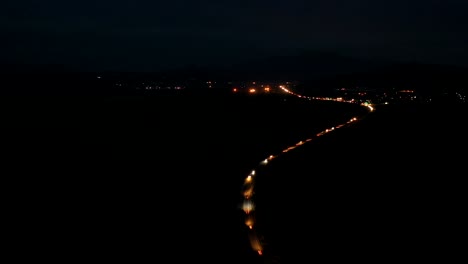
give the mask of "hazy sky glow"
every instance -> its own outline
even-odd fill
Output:
[[[44,63],[65,64],[71,67],[86,69],[156,69],[194,64],[204,64],[243,59],[261,55],[287,54],[302,50],[334,51],[347,55],[422,61],[426,62],[468,65],[468,15],[468,0],[396,0],[388,1],[362,0],[358,1],[338,0],[315,1],[283,0],[226,1],[222,0],[200,1],[130,1],[116,0],[92,1],[88,0],[74,1],[49,1],[18,0],[3,4],[0,10],[0,25],[2,32],[2,56],[7,62],[20,63]]]

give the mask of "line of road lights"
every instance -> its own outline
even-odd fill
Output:
[[[245,214],[244,221],[249,230],[249,237],[251,248],[261,256],[264,254],[264,248],[254,227],[256,222],[254,214],[255,208],[255,204],[253,199],[255,178],[257,175],[257,170],[261,167],[268,165],[271,161],[280,155],[286,153],[311,141],[315,138],[317,138],[335,130],[355,123],[358,119],[356,116],[346,122],[330,128],[328,128],[316,134],[314,138],[309,138],[286,148],[278,155],[271,155],[259,163],[256,169],[252,170],[245,179],[243,184],[242,193],[243,201],[241,207]],[[278,86],[284,91],[290,94],[303,98],[311,100],[332,100],[328,98],[323,99],[296,94],[287,89],[283,86]],[[367,107],[371,113],[375,110],[371,104],[363,103],[360,105]],[[357,103],[354,101],[344,101],[339,100],[340,102]]]
[[[256,93],[257,91],[257,89],[255,88],[252,88],[248,89],[248,92],[252,94]],[[268,87],[264,87],[266,88],[263,88],[263,91],[267,93],[268,93],[272,90]],[[235,93],[236,93],[240,90],[238,88],[234,88],[231,90]]]
[[[328,97],[312,97],[298,94],[291,91],[282,85],[279,85],[279,88],[285,92],[298,97],[301,98],[311,100],[317,100],[332,101],[348,103],[358,103],[353,99],[349,100],[345,100],[341,97],[334,98]],[[371,112],[375,110],[374,109],[372,105],[368,103],[363,103],[360,105],[366,106]],[[252,94],[256,93],[258,91],[254,88],[251,88],[247,91]],[[272,90],[268,87],[265,87],[264,91],[268,93]],[[233,92],[235,92],[235,93],[239,91],[237,88],[233,88]],[[389,103],[384,103],[387,104]]]

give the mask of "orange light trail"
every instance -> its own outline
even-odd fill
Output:
[[[264,246],[255,231],[254,224],[256,221],[253,214],[255,207],[255,203],[253,199],[254,192],[253,188],[256,175],[256,171],[254,168],[245,179],[243,187],[243,201],[241,207],[245,214],[245,224],[251,232],[250,235],[251,246],[253,250],[257,252],[260,256],[264,255]],[[267,166],[271,162],[282,154],[286,153],[304,145],[316,139],[317,138],[341,128],[354,124],[358,119],[357,117],[353,117],[346,122],[326,129],[318,133],[313,137],[302,140],[295,144],[284,149],[278,155],[271,155],[264,159],[259,164],[259,166]],[[280,85],[280,89],[287,93],[298,97],[299,98],[311,100],[323,100],[340,102],[345,103],[357,103],[353,100],[344,100],[343,98],[311,97],[297,94]],[[371,112],[375,111],[375,108],[370,104],[366,103],[362,103],[361,106],[366,107]],[[250,89],[249,93],[255,93],[255,89]]]

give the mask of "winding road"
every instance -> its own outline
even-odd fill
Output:
[[[255,189],[255,178],[259,175],[263,168],[275,160],[276,158],[304,145],[324,135],[332,132],[338,129],[355,124],[358,121],[364,116],[359,117],[353,117],[344,123],[338,124],[332,127],[326,129],[306,139],[300,141],[293,145],[287,147],[278,153],[277,154],[273,154],[260,161],[258,165],[254,168],[251,171],[245,178],[242,188],[242,199],[240,207],[244,214],[244,221],[245,225],[248,229],[248,236],[251,248],[260,256],[263,256],[264,252],[264,241],[261,241],[260,236],[255,227],[257,222],[255,215],[255,201],[254,197]],[[307,100],[323,100],[340,102],[345,103],[357,103],[368,109],[368,113],[373,112],[375,109],[373,105],[366,103],[362,103],[352,100],[344,100],[341,98],[317,97],[311,97],[298,94],[290,90],[283,86],[278,86],[282,91],[288,94]]]

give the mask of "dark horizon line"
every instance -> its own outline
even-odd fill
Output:
[[[144,66],[133,69],[111,69],[111,67],[100,67],[103,69],[92,69],[89,67],[63,63],[46,63],[24,62],[8,62],[0,63],[0,71],[3,73],[16,72],[34,72],[32,71],[47,72],[81,73],[163,73],[182,72],[180,71],[194,70],[209,71],[207,72],[227,70],[238,65],[250,65],[256,62],[263,62],[278,59],[291,59],[295,58],[304,59],[310,58],[331,59],[346,61],[368,65],[374,64],[386,67],[397,65],[433,66],[463,70],[468,70],[468,65],[452,63],[432,62],[426,62],[421,60],[411,59],[404,60],[402,59],[392,59],[381,57],[371,57],[355,56],[338,52],[330,51],[301,50],[295,53],[286,54],[268,55],[243,59],[232,63],[211,63],[207,64],[201,63],[187,63],[176,66],[163,68],[161,67],[148,67]]]

